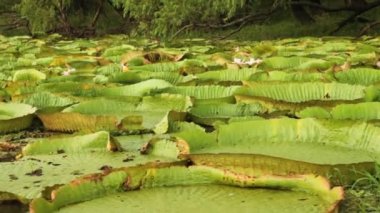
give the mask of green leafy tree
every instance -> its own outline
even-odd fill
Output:
[[[95,32],[95,28],[99,28],[98,21],[102,15],[103,21],[103,26],[111,25],[109,26],[118,25],[120,28],[122,18],[119,16],[114,7],[104,0],[28,0],[21,0],[21,3],[16,7],[20,14],[27,20],[28,20],[31,33],[35,35],[43,34],[53,32],[58,32],[66,35],[83,36],[89,31],[92,36]],[[109,19],[105,25],[104,21],[105,18]]]
[[[57,24],[58,20],[57,15],[57,11],[67,7],[71,4],[71,0],[61,0],[63,1],[55,0],[24,0],[18,5],[18,9],[21,15],[26,18],[29,22],[30,29],[33,34],[43,34],[53,29]]]
[[[211,1],[197,0],[178,0],[180,1],[162,0],[111,0],[115,6],[124,10],[124,15],[136,20],[137,24],[137,32],[150,32],[155,35],[163,36],[174,33],[182,27],[186,26],[203,27],[214,25],[222,24],[227,22],[239,14],[238,16],[244,16],[252,7],[246,8],[245,6],[251,5],[252,1],[248,0],[215,0]]]
[[[343,20],[337,24],[336,28],[330,31],[335,32],[352,23],[363,23],[370,27],[378,26],[379,20],[373,14],[380,14],[373,11],[380,6],[380,0],[341,0],[337,1],[317,0],[216,0],[209,1],[199,0],[78,0],[18,0],[21,2],[16,6],[17,10],[28,23],[29,31],[35,35],[56,32],[71,36],[89,36],[103,33],[131,33],[137,35],[144,35],[170,38],[185,32],[194,30],[211,31],[217,29],[229,29],[233,30],[230,35],[249,25],[274,23],[278,21],[297,19],[302,24],[310,25],[311,22],[317,22],[319,16],[332,13],[331,20]],[[0,0],[0,9],[6,5],[2,2],[7,0]]]
[[[109,0],[118,8],[122,8],[124,12],[124,16],[131,18],[135,21],[137,27],[135,32],[140,33],[148,33],[159,36],[176,35],[188,29],[215,29],[236,28],[238,32],[243,26],[250,24],[261,24],[276,16],[279,12],[286,15],[280,16],[280,19],[289,19],[289,15],[293,15],[294,18],[304,24],[309,24],[317,21],[317,17],[325,13],[333,13],[333,19],[338,16],[338,20],[342,19],[330,33],[335,33],[347,25],[352,23],[361,22],[369,23],[369,26],[379,25],[378,16],[374,16],[373,10],[380,7],[380,0],[342,0],[338,1],[308,0],[272,0],[268,1],[260,0],[215,0],[211,1],[197,0],[180,0],[176,1],[166,0],[145,0],[141,1],[137,0]],[[365,17],[365,16],[372,12],[372,16]]]

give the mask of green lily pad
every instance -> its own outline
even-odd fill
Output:
[[[19,81],[40,81],[46,79],[46,75],[43,73],[37,70],[33,69],[26,69],[24,70],[19,70],[15,72],[13,76],[13,80],[14,82]]]
[[[16,161],[1,163],[1,168],[0,181],[5,182],[10,182],[12,185],[4,185],[0,186],[0,200],[18,200],[27,204],[32,199],[46,196],[53,189],[60,185],[65,184],[78,177],[99,171],[107,171],[113,168],[159,162],[173,162],[178,161],[177,157],[179,154],[175,149],[165,146],[165,141],[159,142],[157,146],[152,146],[151,153],[139,154],[144,146],[141,145],[138,150],[134,144],[128,145],[124,143],[123,147],[123,151],[112,152],[116,142],[111,142],[107,131],[78,136],[68,136],[57,138],[56,137],[36,140],[25,147],[23,151],[24,157]],[[175,153],[171,155],[160,155],[160,153],[165,153],[167,149]],[[120,139],[120,141],[127,142],[124,140]]]
[[[28,128],[32,123],[32,120],[34,116],[34,112],[36,111],[36,108],[26,104],[8,103],[0,103],[0,132],[9,132],[16,131]]]
[[[34,212],[52,212],[57,210],[65,212],[74,212],[78,210],[89,212],[99,206],[100,200],[113,200],[114,208],[121,211],[151,211],[152,207],[141,204],[147,201],[159,204],[155,210],[166,210],[170,212],[176,211],[180,208],[187,212],[194,210],[194,207],[203,204],[197,211],[202,210],[216,212],[222,207],[229,209],[238,204],[250,206],[257,205],[255,209],[267,209],[266,205],[268,201],[263,203],[257,202],[268,197],[273,193],[280,201],[271,203],[273,209],[282,209],[287,202],[297,198],[294,202],[298,204],[300,197],[308,201],[296,206],[299,212],[311,211],[320,212],[326,212],[334,210],[337,204],[342,197],[342,189],[338,187],[331,189],[328,183],[322,177],[308,176],[287,177],[273,176],[252,177],[237,175],[228,171],[205,167],[193,166],[188,168],[184,167],[164,167],[159,168],[139,167],[120,169],[108,174],[95,174],[86,178],[76,180],[69,184],[61,187],[52,192],[52,200],[37,199],[32,202],[30,208]],[[256,190],[257,187],[272,189],[270,190]],[[295,212],[293,206],[285,212]],[[282,189],[278,195],[274,189]],[[194,205],[193,202],[200,199],[200,203]],[[247,202],[242,204],[241,199]],[[172,201],[178,201],[175,205]],[[254,199],[260,197],[258,201]],[[129,191],[141,189],[137,191]]]

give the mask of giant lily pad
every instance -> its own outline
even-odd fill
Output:
[[[259,168],[258,170],[274,168],[274,174],[279,171],[275,165],[282,165],[279,169],[283,169],[290,173],[314,173],[332,177],[339,182],[352,182],[363,172],[375,172],[375,161],[379,161],[379,152],[377,148],[377,140],[379,128],[371,124],[356,122],[349,125],[344,122],[330,122],[307,119],[296,120],[290,119],[273,119],[269,120],[256,120],[236,122],[218,126],[217,132],[207,133],[196,127],[173,134],[188,142],[190,154],[203,154],[204,157],[196,158],[195,164],[199,158],[202,165],[221,166],[231,165],[230,169],[245,169],[249,172],[256,171],[256,163],[267,165]],[[367,139],[362,139],[365,134]]]
[[[347,119],[348,120],[357,120],[374,121],[378,121],[380,118],[380,102],[364,102],[366,103],[348,104],[341,104],[336,106],[330,110],[319,107],[310,107],[303,110],[297,113],[300,117],[304,118],[308,117],[321,118],[331,118],[339,120]]]
[[[29,127],[32,123],[33,115],[36,110],[37,109],[27,104],[7,103],[1,103],[0,106],[0,132],[9,132],[21,130]]]
[[[24,203],[28,203],[32,199],[44,196],[57,186],[65,184],[78,177],[87,174],[103,170],[107,171],[113,168],[159,162],[174,162],[179,160],[175,157],[181,154],[174,151],[172,155],[161,156],[160,153],[165,153],[166,149],[173,150],[173,148],[162,146],[166,141],[158,142],[158,146],[150,146],[152,154],[146,153],[142,155],[139,150],[145,147],[142,145],[137,149],[134,144],[128,145],[125,143],[131,141],[127,139],[118,139],[124,143],[123,151],[116,151],[115,146],[116,142],[110,141],[108,132],[100,132],[92,134],[73,136],[56,137],[36,140],[24,148],[23,153],[25,156],[17,161],[1,163],[1,168],[0,181],[13,183],[9,185],[4,184],[0,186],[0,201],[7,200],[18,200]],[[158,149],[164,149],[160,152]]]
[[[67,131],[90,130],[96,131],[103,130],[115,131],[118,130],[150,130],[159,133],[165,133],[168,128],[169,112],[174,111],[185,112],[192,104],[189,97],[176,95],[160,95],[162,96],[150,97],[145,97],[139,102],[131,102],[118,100],[104,99],[93,100],[81,103],[65,109],[61,112],[55,113],[39,113],[38,116],[40,117],[46,128],[54,130]]]
[[[112,151],[113,147],[117,148],[117,145],[112,143],[108,132],[104,131],[86,135],[68,137],[56,138],[46,138],[34,140],[24,147],[22,151],[23,155],[56,154],[60,152],[63,153],[82,153],[108,150]]]
[[[43,73],[37,70],[33,69],[26,69],[24,70],[18,70],[15,72],[13,77],[13,81],[40,81],[46,79],[46,75]]]
[[[31,212],[53,212],[57,210],[65,212],[85,211],[100,210],[105,206],[99,206],[99,202],[110,199],[116,211],[149,211],[153,208],[157,211],[171,212],[176,211],[180,208],[187,213],[197,207],[197,211],[217,212],[222,209],[224,211],[238,206],[253,207],[259,209],[268,210],[267,202],[262,203],[258,202],[275,196],[278,201],[271,201],[271,209],[281,209],[281,212],[325,212],[334,211],[338,202],[342,199],[342,189],[338,187],[331,189],[327,181],[321,177],[307,176],[282,177],[278,176],[263,176],[253,177],[235,174],[228,171],[199,166],[183,167],[163,167],[159,168],[149,167],[134,167],[116,170],[107,174],[96,174],[79,179],[52,192],[51,202],[41,198],[33,201],[30,206]],[[141,204],[147,201],[151,203],[158,203],[158,206],[153,207]],[[296,205],[289,208],[283,208],[290,203]],[[281,189],[280,194],[276,193],[275,189]],[[257,187],[271,189],[267,190],[262,189],[256,190]],[[305,202],[298,201],[302,198]],[[201,203],[197,202],[199,198]]]
[[[268,98],[278,101],[283,101],[287,102],[296,103],[319,100],[322,101],[327,101],[346,100],[344,101],[362,100],[366,98],[366,87],[358,85],[353,85],[334,83],[289,83],[273,84],[249,82],[245,82],[248,88],[242,88],[236,92],[237,94]]]

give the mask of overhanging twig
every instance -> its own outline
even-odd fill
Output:
[[[228,34],[221,37],[216,40],[222,40],[227,38],[235,34],[240,31],[241,31],[241,30],[245,25],[247,22],[245,21],[243,22],[242,22],[240,26],[235,30],[229,33]]]
[[[104,2],[104,0],[102,0],[95,14],[91,23],[91,28],[94,28],[99,18],[101,10],[102,10]]]
[[[362,28],[358,36],[360,37],[361,36],[365,35],[369,30],[378,25],[380,25],[380,20],[376,21],[375,21],[369,24]]]
[[[302,1],[298,1],[296,2],[292,2],[288,3],[291,5],[295,5],[306,6],[315,8],[323,10],[327,12],[333,12],[350,11],[356,11],[360,10],[360,8],[352,7],[353,6],[348,6],[336,8],[331,8],[324,6],[320,4],[313,3],[313,2]]]
[[[362,14],[379,6],[380,6],[380,0],[373,2],[367,5],[367,7],[362,9],[359,11],[357,11],[353,14],[344,20],[339,23],[337,28],[330,32],[330,35],[335,33],[337,32],[345,26],[355,20],[355,18]]]
[[[176,37],[182,32],[189,28],[191,28],[195,25],[193,24],[190,24],[186,25],[181,28],[175,33],[174,32],[173,36],[169,39],[172,40]]]

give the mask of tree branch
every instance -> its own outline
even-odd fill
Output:
[[[68,21],[66,14],[66,9],[62,0],[60,1],[59,1],[57,6],[56,7],[58,10],[60,14],[59,17],[59,19],[64,27],[64,29],[68,35],[71,35],[71,27]]]
[[[370,3],[364,8],[358,11],[357,11],[346,19],[342,21],[338,24],[338,27],[331,32],[330,31],[330,35],[335,33],[337,32],[345,26],[351,22],[355,20],[356,17],[366,12],[379,6],[380,6],[380,0]]]
[[[174,32],[173,36],[169,39],[172,40],[176,37],[183,31],[189,28],[195,27],[194,26],[194,24],[190,24],[186,25],[181,28],[175,33]]]
[[[94,28],[98,20],[104,4],[104,0],[101,0],[101,3],[100,3],[98,8],[94,16],[90,26],[92,27],[90,28]]]
[[[221,24],[208,24],[196,23],[192,23],[185,25],[173,34],[173,36],[169,39],[172,40],[176,37],[182,32],[190,28],[195,27],[209,28],[218,29],[231,27],[236,25],[239,24],[239,27],[235,30],[233,31],[229,34],[218,39],[224,39],[238,32],[250,21],[255,19],[260,20],[267,18],[270,14],[271,15],[276,9],[277,8],[269,10],[269,11],[257,14],[250,14],[237,19],[227,23]]]
[[[314,2],[301,1],[293,2],[293,1],[288,4],[293,5],[295,5],[306,6],[315,8],[323,10],[327,12],[333,12],[350,11],[358,11],[359,9],[355,7],[349,6],[342,7],[336,8],[331,8],[324,6],[320,4],[312,3]]]
[[[378,25],[380,25],[380,20],[376,21],[375,21],[367,25],[368,26],[363,27],[358,36],[359,36],[359,37],[364,35],[372,28]]]
[[[247,22],[245,21],[243,22],[242,22],[240,26],[235,30],[231,32],[226,35],[222,36],[223,37],[218,38],[218,40],[222,40],[227,38],[237,33],[243,29],[243,28]]]
[[[269,11],[257,14],[253,13],[237,19],[227,23],[223,24],[217,24],[219,25],[211,24],[195,24],[195,26],[203,27],[216,28],[225,28],[229,27],[245,22],[247,22],[252,19],[261,19],[267,17],[273,13],[273,11],[274,13],[276,9],[277,8],[269,10]]]

